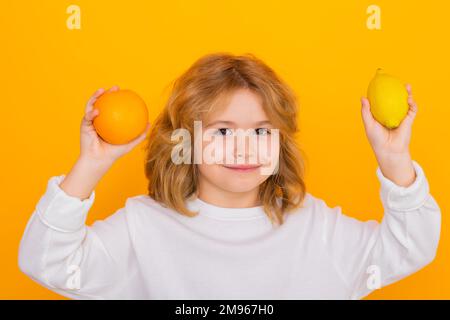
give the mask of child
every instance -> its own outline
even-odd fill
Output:
[[[410,157],[409,146],[412,125],[417,109],[408,85],[410,111],[398,128],[389,131],[372,117],[368,100],[363,97],[361,110],[366,133],[379,165],[376,171],[384,213],[381,223],[372,220],[363,222],[344,215],[339,207],[330,208],[324,201],[306,192],[301,152],[294,139],[297,132],[297,106],[294,92],[266,65],[251,54],[239,56],[220,53],[202,57],[176,81],[166,106],[154,124],[148,139],[145,172],[149,182],[147,195],[138,195],[127,199],[125,205],[103,221],[96,221],[91,227],[84,224],[95,197],[95,186],[115,161],[143,141],[150,129],[127,145],[109,145],[96,134],[91,120],[99,113],[92,105],[105,90],[100,89],[89,99],[81,125],[81,148],[79,157],[68,174],[51,177],[28,223],[20,245],[19,266],[22,271],[44,286],[67,297],[86,299],[360,299],[375,289],[390,284],[419,270],[434,259],[440,235],[441,214],[439,206],[429,192],[429,186],[421,166]],[[190,148],[199,141],[194,131],[194,121],[201,121],[200,152],[204,155],[215,137],[226,145],[214,145],[215,162],[189,161],[198,157],[198,153],[184,153],[177,163],[175,148],[181,144],[171,136],[179,128],[195,137],[182,144]],[[262,147],[255,152],[255,147],[235,148],[232,139],[240,129],[248,130]],[[272,174],[263,174],[261,168],[273,168]],[[229,154],[233,157],[233,163],[222,161]],[[277,132],[278,144],[269,139]],[[259,160],[250,164],[256,154]]]

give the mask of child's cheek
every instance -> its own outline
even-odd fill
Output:
[[[222,147],[220,147],[220,140],[213,137],[210,141],[204,141],[203,143],[202,156],[202,162],[208,164],[216,164],[221,163],[222,157],[223,159],[223,154]]]
[[[266,175],[276,174],[278,171],[279,157],[280,149],[278,137],[270,135],[261,138],[259,142],[258,152],[258,156],[260,160],[260,162],[263,166],[261,169],[261,174]]]

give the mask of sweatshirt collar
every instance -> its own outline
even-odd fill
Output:
[[[204,201],[197,197],[192,199],[188,200],[188,208],[196,211],[198,210],[200,215],[208,216],[214,218],[221,220],[247,220],[257,218],[265,217],[266,215],[262,205],[260,206],[241,208],[236,208],[222,207],[211,204]]]

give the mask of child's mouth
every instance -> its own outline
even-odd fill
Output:
[[[261,165],[222,165],[226,168],[237,172],[250,172],[255,170],[261,167]]]

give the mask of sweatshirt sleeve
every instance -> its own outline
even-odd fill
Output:
[[[46,190],[39,200],[28,222],[19,247],[19,268],[34,280],[44,286],[69,298],[86,299],[101,299],[117,296],[128,274],[126,269],[130,253],[130,237],[128,233],[126,207],[121,208],[105,220],[97,221],[90,227],[85,224],[87,215],[94,201],[95,191],[88,198],[83,200],[66,194],[59,186],[65,175],[51,177],[48,181]]]
[[[376,175],[380,183],[380,196],[384,211],[384,215],[380,223],[374,220],[362,221],[350,217],[343,214],[340,207],[329,208],[322,200],[321,211],[325,213],[324,242],[337,270],[347,284],[350,294],[350,299],[359,299],[367,295],[372,291],[397,281],[417,271],[433,261],[436,254],[440,236],[441,220],[441,210],[429,190],[429,185],[423,170],[417,162],[413,161],[416,174],[416,179],[409,187],[400,186],[383,176],[381,169],[377,166]]]

